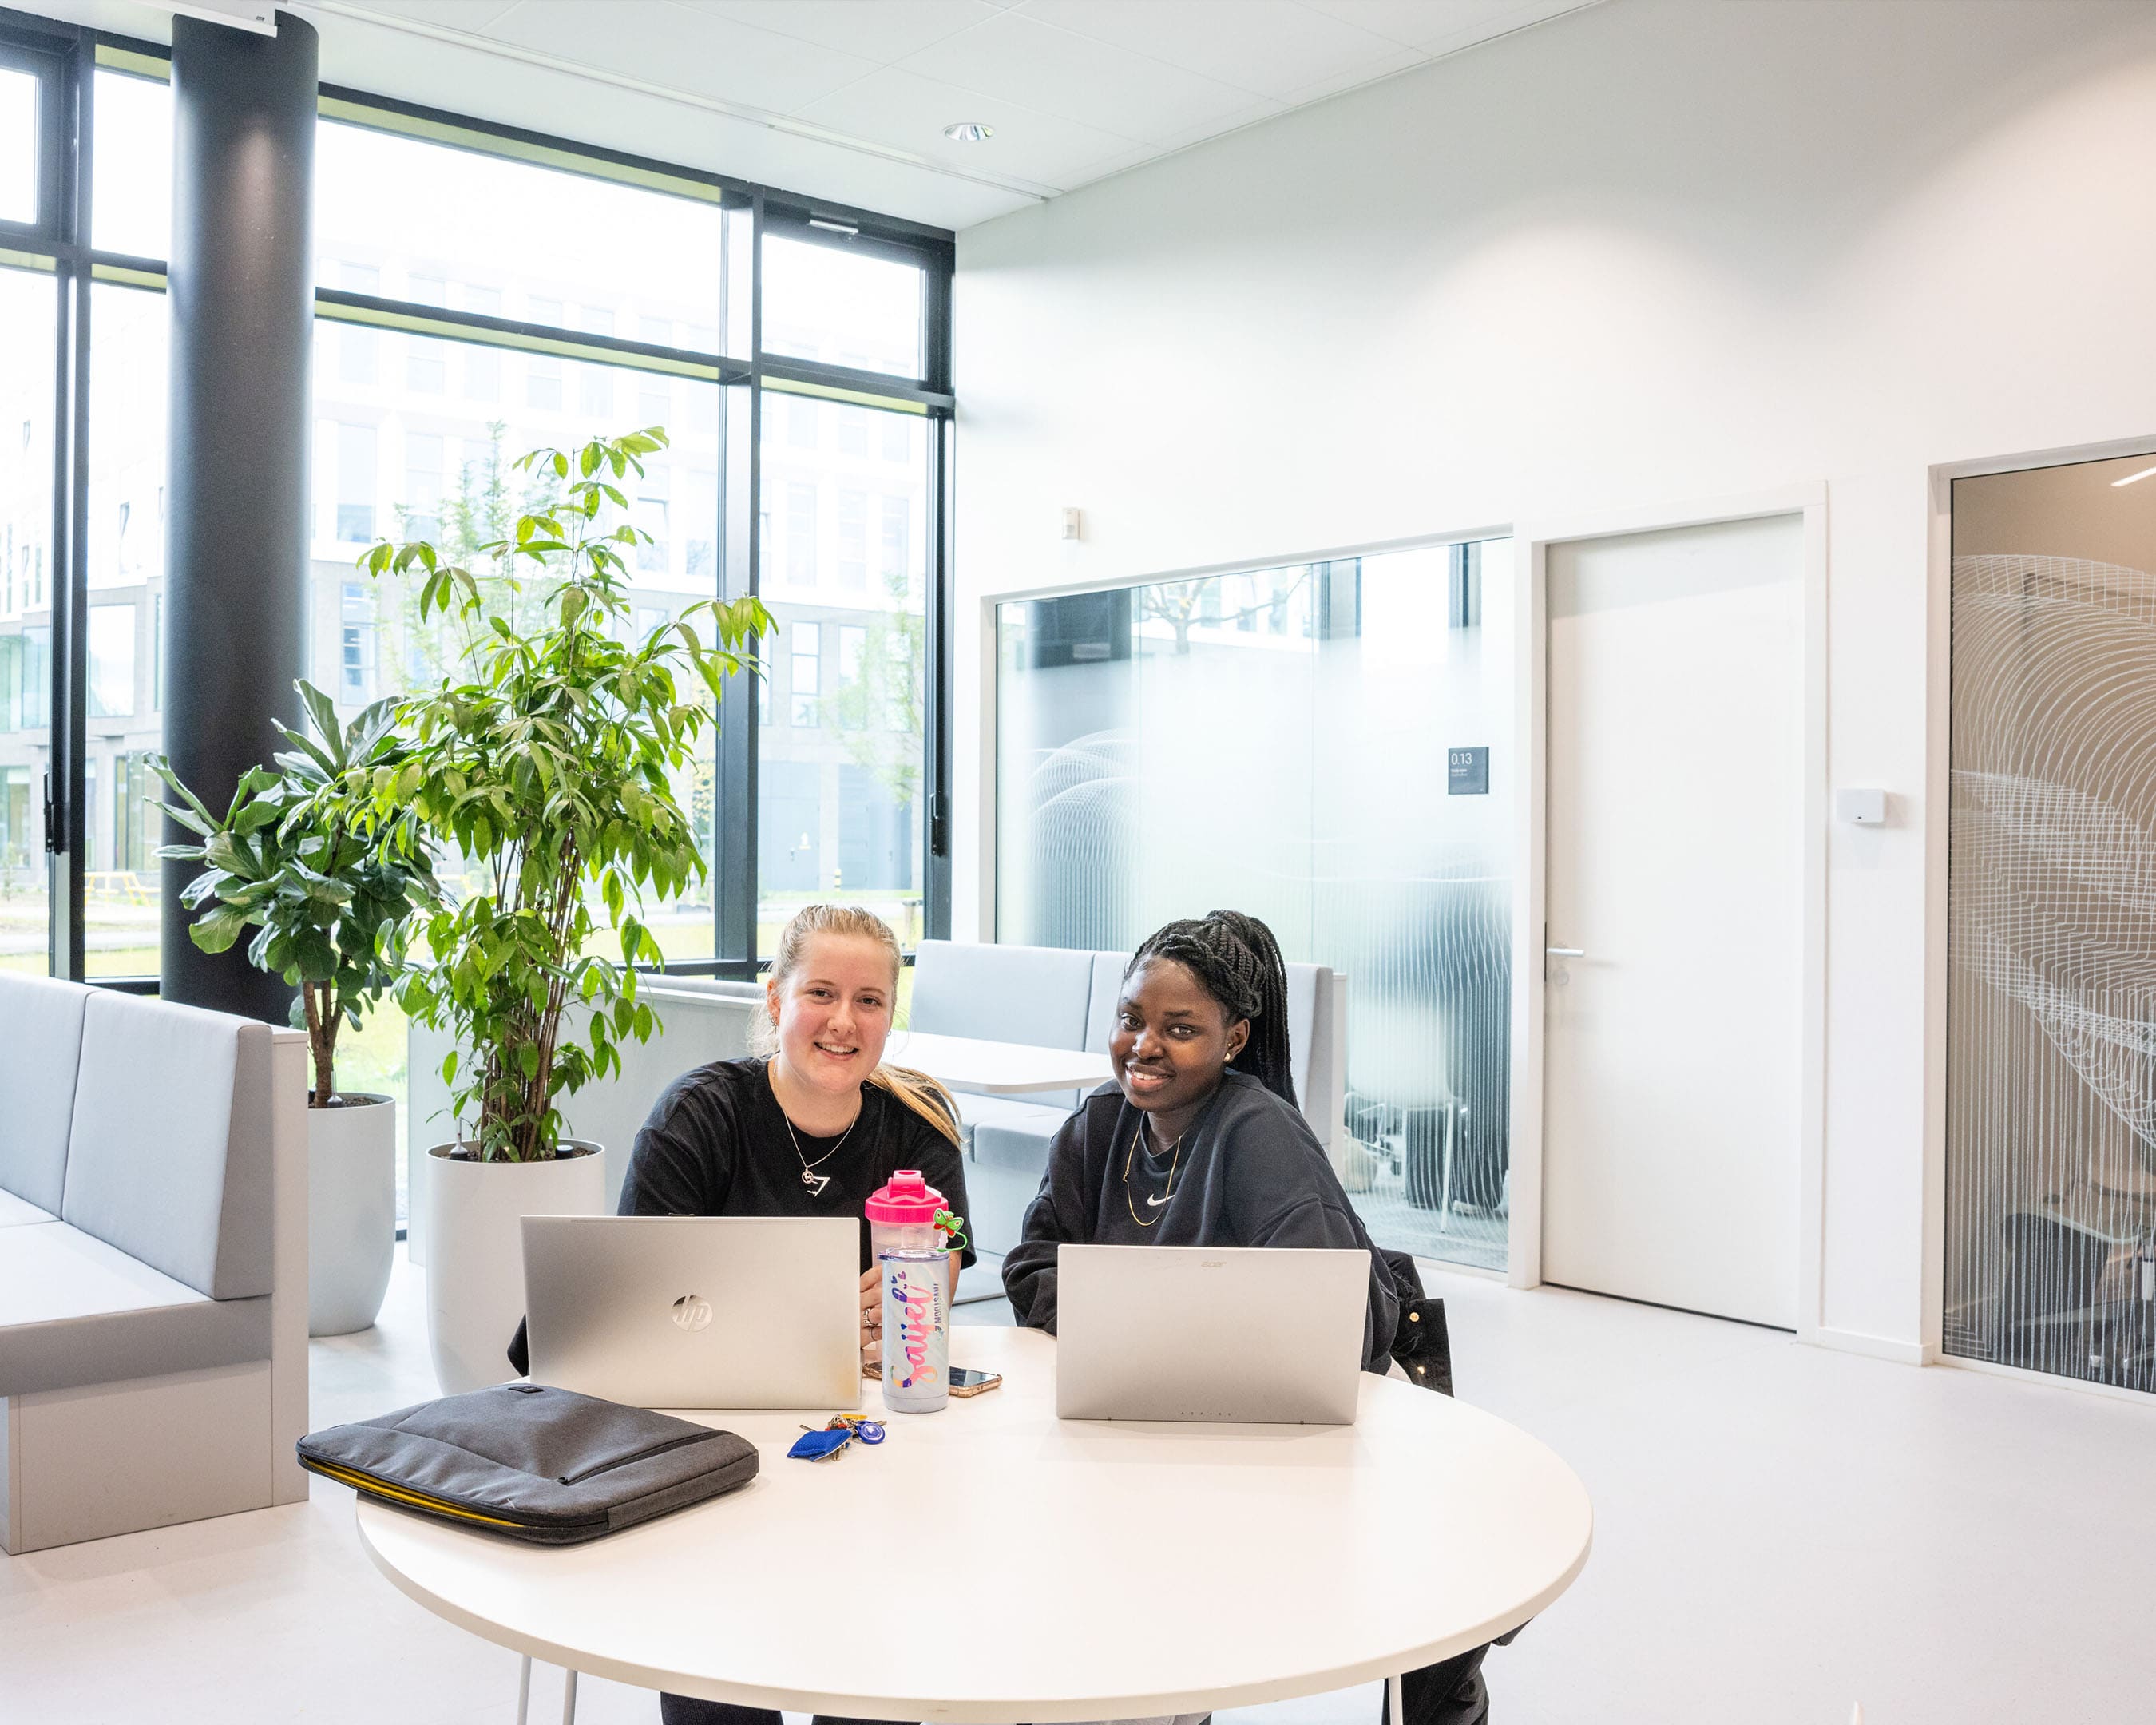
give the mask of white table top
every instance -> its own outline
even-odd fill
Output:
[[[1583,1484],[1549,1449],[1495,1417],[1415,1386],[1365,1375],[1358,1425],[1342,1428],[1061,1423],[1054,1417],[1054,1340],[1034,1331],[962,1325],[954,1331],[956,1363],[1002,1370],[1004,1386],[931,1415],[893,1415],[887,1442],[814,1464],[784,1458],[806,1414],[693,1414],[752,1439],[762,1452],[759,1477],[733,1494],[582,1547],[525,1547],[364,1502],[357,1511],[362,1543],[388,1579],[419,1604],[488,1640],[549,1661],[634,1685],[766,1707],[868,1718],[965,1722],[1110,1720],[1262,1703],[1389,1676],[1479,1645],[1537,1615],[1563,1593],[1586,1561],[1593,1517]],[[875,1387],[865,1385],[864,1412],[880,1409]]]
[[[890,1036],[884,1057],[892,1063],[921,1070],[951,1086],[994,1096],[1093,1088],[1113,1076],[1106,1054],[910,1031],[897,1031]]]

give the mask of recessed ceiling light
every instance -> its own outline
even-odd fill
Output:
[[[945,136],[953,141],[969,143],[983,141],[993,136],[993,127],[980,122],[957,122],[946,126],[943,130]]]
[[[2126,485],[2156,475],[2156,467],[2150,467],[2111,482],[2114,488]]]

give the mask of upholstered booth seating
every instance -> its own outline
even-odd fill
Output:
[[[306,1155],[305,1036],[250,1020],[36,978],[0,974],[0,1548],[13,1553],[301,1499],[307,1488],[292,1450],[307,1425]]]
[[[910,1027],[926,1032],[1106,1052],[1128,953],[924,940],[916,952]],[[957,1102],[969,1138],[968,1185],[975,1240],[984,1250],[1001,1253],[1018,1240],[1024,1209],[1040,1187],[1050,1138],[1081,1099],[1078,1093],[1055,1092],[1025,1098],[959,1094]],[[1326,967],[1291,963],[1287,968],[1291,1069],[1301,1110],[1337,1168],[1348,1146],[1343,1127],[1346,978]],[[904,1061],[903,1036],[894,1037],[890,1059]]]

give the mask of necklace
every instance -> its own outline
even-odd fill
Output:
[[[813,1163],[808,1162],[802,1151],[791,1122],[781,1107],[781,1113],[797,1156],[802,1163],[802,1183],[810,1189],[812,1196],[819,1196],[830,1182],[832,1177],[816,1174],[813,1170],[837,1153],[858,1123],[862,1110],[857,1109],[855,1117],[835,1143]]]
[[[1142,1119],[1137,1130],[1134,1132],[1127,1156],[1123,1175],[1127,1206],[1134,1222],[1142,1229],[1157,1225],[1160,1218],[1157,1214],[1149,1219],[1139,1215],[1131,1197],[1130,1176],[1139,1138],[1147,1132],[1147,1123]],[[1159,1197],[1147,1197],[1148,1208],[1156,1210],[1165,1205],[1172,1195],[1176,1169],[1179,1163],[1179,1149],[1182,1136],[1187,1136],[1187,1131],[1171,1142],[1171,1164],[1164,1189]]]

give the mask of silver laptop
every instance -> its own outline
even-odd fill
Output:
[[[1058,1250],[1057,1413],[1061,1419],[1346,1425],[1356,1418],[1372,1257],[1362,1250],[1189,1248],[1065,1244]]]
[[[860,1405],[858,1223],[850,1219],[526,1216],[521,1219],[531,1380],[631,1405],[685,1409],[852,1409]]]

